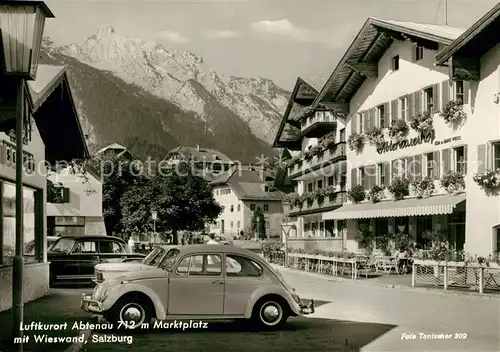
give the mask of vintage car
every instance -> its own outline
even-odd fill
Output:
[[[159,266],[129,272],[97,285],[91,295],[82,294],[81,308],[85,311],[101,315],[116,328],[123,327],[131,329],[150,327],[151,319],[163,320],[186,319],[220,320],[225,319],[248,319],[265,328],[276,328],[284,325],[288,317],[314,313],[314,300],[306,306],[295,292],[285,281],[282,276],[260,257],[250,251],[233,246],[200,244],[198,245],[180,246],[169,250]]]
[[[94,267],[95,275],[95,283],[100,283],[130,271],[149,269],[157,267],[161,264],[163,258],[169,249],[175,248],[178,246],[168,245],[155,247],[146,257],[141,260],[133,259],[128,259],[118,263],[107,263],[99,264]]]
[[[50,285],[58,283],[71,283],[80,282],[91,283],[94,276],[94,269],[95,265],[105,262],[119,262],[132,259],[143,259],[146,255],[137,253],[129,253],[127,244],[121,239],[117,237],[107,236],[61,236],[52,246],[47,253],[47,257],[50,264]]]
[[[227,238],[223,236],[217,235],[215,237],[214,235],[214,240],[221,244],[226,245],[233,245],[233,240]],[[206,244],[210,240],[210,236],[209,235],[205,235],[204,237],[203,235],[203,243]]]
[[[24,250],[24,255],[27,256],[34,256],[35,254],[35,242],[36,241],[32,240],[25,245]],[[47,239],[47,249],[50,250],[51,246],[60,238],[57,236],[47,236],[46,241]]]

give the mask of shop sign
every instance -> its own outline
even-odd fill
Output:
[[[393,141],[389,142],[387,141],[383,142],[381,146],[377,148],[377,153],[382,154],[388,152],[415,146],[425,143],[433,143],[435,138],[434,132],[433,132],[417,137],[408,139],[404,139],[398,142]]]
[[[460,141],[461,140],[461,136],[457,136],[455,137],[449,138],[439,141],[435,141],[434,145],[440,145],[445,144],[456,141]]]

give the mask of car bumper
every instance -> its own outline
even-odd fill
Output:
[[[310,314],[314,314],[315,310],[315,303],[313,299],[311,299],[309,303],[307,305],[303,303],[302,299],[299,304],[301,314],[306,315]]]
[[[101,302],[94,300],[93,300],[91,295],[82,294],[81,301],[81,309],[87,312],[93,313],[97,313],[98,314],[103,312],[104,310],[102,307]]]

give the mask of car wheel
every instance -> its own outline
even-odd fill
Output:
[[[254,308],[252,318],[253,322],[257,324],[260,328],[271,329],[283,327],[285,325],[288,318],[288,305],[283,300],[276,297],[270,297],[258,301]]]
[[[152,318],[151,309],[148,305],[143,302],[141,302],[137,299],[129,299],[125,298],[116,303],[109,317],[108,321],[113,324],[114,329],[130,329],[132,330],[144,327],[150,324]]]

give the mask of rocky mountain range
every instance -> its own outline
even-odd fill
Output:
[[[231,157],[246,162],[254,162],[257,154],[275,155],[270,146],[290,94],[269,79],[226,76],[207,67],[201,57],[186,51],[170,51],[157,42],[124,37],[108,26],[103,26],[81,45],[56,46],[48,39],[44,40],[42,62],[52,64],[63,64],[67,66],[78,110],[92,142],[100,146],[115,142],[123,144],[142,156],[160,155],[178,145],[200,145],[204,147],[217,149]]]

